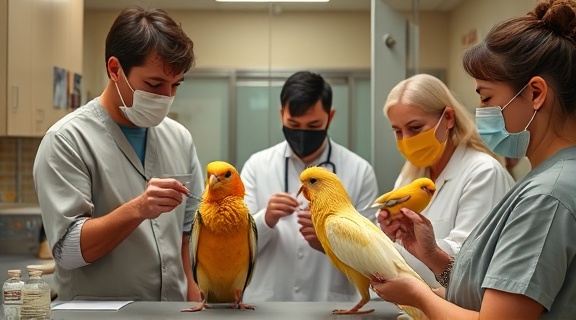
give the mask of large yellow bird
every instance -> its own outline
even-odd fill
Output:
[[[330,171],[320,167],[312,167],[303,171],[300,176],[302,184],[300,190],[309,201],[311,217],[318,238],[331,261],[357,288],[361,296],[361,301],[349,310],[333,310],[338,314],[360,314],[371,313],[374,309],[363,311],[359,310],[370,300],[369,290],[370,278],[382,276],[387,278],[405,274],[415,277],[423,281],[417,273],[413,271],[396,249],[391,241],[376,225],[356,211],[344,187],[336,175]],[[426,319],[425,315],[418,309],[408,306],[399,306],[414,319]]]
[[[249,285],[256,261],[257,245],[257,230],[253,219],[244,201],[245,189],[237,170],[231,165],[225,162],[217,161],[207,164],[207,173],[206,186],[202,200],[193,222],[190,251],[194,279],[199,287],[203,300],[197,307],[181,310],[187,312],[199,311],[205,308],[210,308],[206,303],[233,303],[231,308],[254,309],[254,307],[244,304],[242,298],[245,288]]]
[[[391,216],[401,213],[400,208],[407,208],[417,213],[419,213],[425,209],[429,203],[436,189],[433,181],[427,178],[418,178],[409,184],[391,191],[382,195],[376,199],[371,207],[374,208],[383,208],[387,210]]]

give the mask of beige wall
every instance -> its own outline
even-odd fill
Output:
[[[366,69],[370,68],[370,14],[366,12],[338,13],[301,13],[287,12],[269,17],[268,12],[241,12],[178,11],[169,13],[179,23],[194,42],[198,68],[258,69],[281,68],[344,69],[342,68]],[[92,96],[99,93],[107,80],[104,68],[104,44],[106,35],[118,11],[85,11],[85,57],[84,66],[86,85]]]
[[[171,11],[171,16],[182,25],[185,31],[194,42],[198,68],[269,69],[267,68],[286,69],[306,68],[313,69],[370,69],[370,12],[324,13],[285,12],[271,16],[266,12]],[[90,98],[96,95],[103,89],[107,79],[104,67],[104,44],[106,35],[118,11],[93,11],[89,10],[85,12],[84,71],[84,86],[88,89]],[[438,37],[449,33],[449,15],[445,13],[425,13],[420,14],[420,68],[425,69],[448,69],[449,42],[447,37]]]
[[[478,41],[484,38],[494,24],[513,16],[523,15],[530,11],[536,1],[532,0],[468,0],[463,3],[453,10],[450,15],[449,36],[450,42],[449,46],[450,50],[449,54],[450,62],[448,77],[448,85],[454,92],[460,100],[467,107],[472,111],[479,103],[479,99],[474,89],[474,82],[464,71],[462,65],[462,59],[465,49],[461,43],[462,36],[472,30],[477,30],[478,37]]]
[[[450,24],[449,13],[440,13],[424,12],[419,14],[419,38],[419,58],[420,68],[424,70],[429,69],[442,69],[447,70],[449,66],[449,46],[450,42],[448,37]]]

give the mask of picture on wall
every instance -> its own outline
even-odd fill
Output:
[[[68,105],[67,103],[68,93],[68,77],[67,70],[63,68],[54,67],[54,99],[53,104],[54,108],[59,109],[66,109]]]
[[[80,74],[74,73],[73,74],[72,85],[72,89],[70,95],[70,109],[75,109],[80,107],[81,101],[81,80],[82,76]]]

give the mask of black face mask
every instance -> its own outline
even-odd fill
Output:
[[[283,126],[283,132],[286,140],[290,146],[293,151],[301,158],[308,156],[318,150],[322,145],[327,135],[327,129],[319,130],[310,130],[294,129]]]

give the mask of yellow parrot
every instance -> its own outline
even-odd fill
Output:
[[[303,171],[300,176],[302,185],[298,193],[302,193],[309,202],[311,217],[317,236],[330,260],[357,288],[361,296],[361,301],[349,310],[333,310],[337,314],[365,314],[374,311],[374,309],[363,311],[359,310],[370,300],[369,289],[371,275],[377,277],[382,276],[388,278],[403,274],[409,275],[417,278],[424,282],[420,276],[408,265],[400,254],[394,247],[392,242],[376,225],[356,211],[343,185],[334,173],[321,167],[312,167]],[[419,309],[408,306],[398,306],[415,320],[428,318]]]
[[[386,193],[377,198],[372,205],[371,208],[383,208],[387,210],[391,216],[401,213],[400,208],[407,208],[417,213],[419,213],[425,209],[429,203],[436,189],[433,180],[426,178],[418,178],[409,184]]]
[[[242,298],[245,288],[249,285],[256,261],[257,247],[257,230],[253,218],[244,202],[245,189],[237,170],[231,165],[220,160],[207,164],[207,174],[206,185],[202,200],[193,222],[190,248],[193,276],[200,289],[203,301],[197,307],[181,310],[185,312],[192,312],[210,308],[206,303],[232,303],[231,308],[248,309],[254,309],[254,307],[244,304]]]

